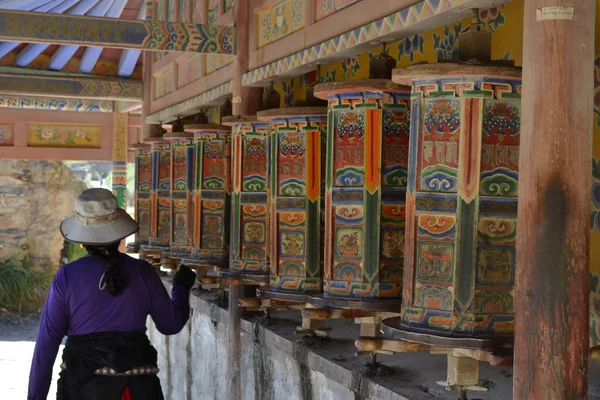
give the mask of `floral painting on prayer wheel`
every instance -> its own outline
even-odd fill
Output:
[[[517,68],[474,66],[459,64],[439,64],[395,70],[394,81],[403,84],[412,84],[411,128],[408,182],[404,284],[401,326],[410,330],[432,332],[447,336],[511,338],[514,327],[515,246],[517,222],[517,203],[520,127],[521,72]]]
[[[186,132],[172,132],[164,136],[169,139],[171,147],[171,171],[172,175],[171,190],[172,211],[171,216],[171,236],[169,257],[188,256],[191,252],[193,228],[193,220],[192,216],[193,210],[194,169],[195,153],[193,134]]]
[[[270,291],[300,294],[310,294],[319,293],[322,289],[322,229],[322,193],[324,182],[324,171],[327,124],[326,107],[296,107],[263,111],[257,114],[260,120],[269,122],[271,146],[269,186],[270,196],[270,232],[269,245],[271,253],[270,260]]]
[[[136,177],[135,196],[135,218],[139,226],[139,230],[136,234],[136,241],[137,246],[143,245],[147,245],[151,229],[151,219],[150,215],[151,205],[152,179],[152,160],[150,146],[143,148],[137,148],[135,155],[135,173]]]
[[[194,193],[192,259],[215,266],[227,264],[229,255],[231,175],[231,127],[215,124],[198,124],[196,125],[187,125],[185,130],[194,133],[195,155],[195,185]]]
[[[230,267],[232,271],[254,274],[269,275],[268,222],[268,194],[267,190],[269,145],[268,130],[269,126],[267,122],[259,122],[256,117],[244,117],[240,119],[233,117],[228,117],[223,119],[226,125],[232,125],[232,225]],[[227,120],[236,121],[228,124]]]
[[[151,232],[151,236],[149,240],[149,245],[155,247],[164,247],[167,251],[170,245],[171,231],[171,148],[170,143],[165,139],[151,143],[152,168],[153,172],[152,184],[151,209],[150,215],[152,219]]]
[[[324,297],[366,300],[400,300],[403,274],[405,222],[405,197],[406,193],[410,123],[410,88],[382,79],[371,79],[362,81],[327,83],[315,87],[315,96],[329,101],[325,206]]]

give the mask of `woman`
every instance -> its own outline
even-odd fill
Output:
[[[51,286],[42,314],[29,380],[28,400],[45,400],[48,394],[54,362],[63,337],[68,336],[64,350],[57,396],[57,400],[157,400],[164,399],[157,374],[157,354],[145,333],[146,318],[150,314],[159,332],[168,335],[177,334],[187,322],[189,315],[189,292],[195,281],[195,274],[187,268],[181,267],[173,279],[172,301],[153,267],[145,261],[135,259],[118,252],[119,242],[138,230],[138,224],[123,210],[118,208],[116,199],[110,191],[103,189],[90,189],[81,193],[75,202],[76,214],[61,223],[61,232],[66,240],[84,245],[88,252],[88,256],[66,265],[59,270]]]

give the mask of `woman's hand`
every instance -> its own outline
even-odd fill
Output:
[[[178,270],[174,276],[173,281],[173,285],[180,286],[184,288],[188,291],[192,288],[196,280],[196,274],[189,268],[185,266],[181,265]]]

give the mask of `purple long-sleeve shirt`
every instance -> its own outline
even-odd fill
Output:
[[[160,332],[167,335],[179,333],[189,318],[189,291],[179,286],[172,286],[172,301],[155,270],[148,262],[128,257],[121,267],[127,277],[127,286],[122,294],[117,297],[111,296],[108,291],[99,289],[99,282],[105,269],[105,265],[89,257],[85,257],[59,269],[50,288],[42,314],[29,379],[28,400],[46,400],[51,382],[52,368],[64,335],[79,335],[100,332],[145,332],[146,319],[149,314]]]

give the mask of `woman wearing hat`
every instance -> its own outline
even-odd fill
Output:
[[[164,399],[157,373],[157,353],[145,335],[147,315],[151,316],[158,330],[165,335],[177,334],[183,327],[189,318],[189,292],[195,281],[195,274],[183,266],[173,278],[172,300],[153,267],[145,261],[134,259],[118,251],[121,240],[138,231],[138,224],[123,210],[118,208],[116,199],[110,191],[103,189],[89,189],[80,194],[75,203],[76,214],[61,223],[61,232],[67,241],[84,245],[88,252],[88,256],[62,267],[57,273],[51,286],[42,314],[29,380],[28,400],[45,400],[48,394],[54,362],[63,337],[68,336],[64,350],[57,396],[57,400],[155,400]]]

